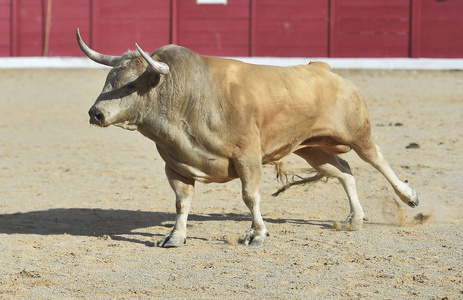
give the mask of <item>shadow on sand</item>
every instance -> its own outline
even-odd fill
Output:
[[[175,221],[175,213],[125,210],[91,209],[87,208],[71,208],[69,209],[59,208],[41,211],[34,211],[23,213],[6,214],[0,215],[0,234],[22,234],[55,235],[66,234],[78,236],[108,236],[115,240],[121,240],[144,244],[148,246],[153,246],[153,243],[144,241],[137,239],[140,235],[148,237],[161,236],[161,234],[152,234],[136,229],[141,229],[156,226],[162,226],[167,228],[171,228]],[[190,214],[189,221],[240,221],[251,222],[250,216],[246,214],[231,214],[216,214],[200,215]],[[332,221],[292,219],[277,219],[265,218],[264,221],[271,223],[287,223],[304,224],[314,226],[318,226],[324,229],[332,229]],[[126,237],[133,236],[134,238]]]

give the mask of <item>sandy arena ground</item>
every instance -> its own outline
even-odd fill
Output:
[[[107,70],[1,70],[0,131],[0,299],[120,299],[135,298],[190,299],[358,299],[463,299],[463,72],[411,71],[341,71],[337,72],[355,83],[366,96],[372,121],[374,139],[381,147],[387,159],[400,178],[407,179],[420,195],[421,205],[414,210],[396,202],[396,197],[388,183],[378,172],[351,153],[343,156],[350,162],[357,179],[359,196],[369,220],[359,232],[336,231],[332,224],[348,217],[349,207],[342,186],[335,180],[293,188],[276,198],[270,197],[280,186],[275,177],[272,165],[264,168],[262,212],[271,235],[263,247],[255,249],[240,245],[239,240],[250,225],[250,214],[241,199],[239,181],[222,184],[199,184],[189,221],[189,236],[186,247],[174,249],[154,247],[173,226],[175,214],[174,196],[165,178],[162,161],[153,143],[138,133],[115,128],[102,129],[89,126],[87,112],[102,88]],[[289,169],[296,170],[307,166],[293,157],[288,164]],[[408,147],[412,142],[420,146]]]

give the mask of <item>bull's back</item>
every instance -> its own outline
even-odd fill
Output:
[[[305,65],[285,67],[254,65],[232,60],[218,59],[212,63],[212,71],[221,90],[228,105],[235,111],[241,111],[245,114],[254,113],[260,120],[263,126],[277,122],[279,118],[284,119],[286,125],[296,125],[303,121],[307,125],[312,125],[323,116],[328,115],[336,108],[339,101],[356,92],[355,87],[338,75],[317,65]]]
[[[346,135],[352,128],[352,124],[357,127],[355,119],[359,116],[361,118],[368,117],[363,99],[354,85],[331,71],[324,65],[315,64],[285,67],[254,65],[232,60],[220,59],[213,59],[210,63],[210,70],[213,75],[215,84],[219,85],[227,108],[227,122],[241,134],[246,133],[257,126],[262,149],[265,155],[272,156],[272,153],[279,153],[283,155],[304,141],[313,137],[327,136],[339,139]]]

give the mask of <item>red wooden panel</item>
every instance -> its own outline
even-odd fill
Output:
[[[11,13],[10,4],[10,0],[0,0],[0,56],[10,56],[11,46],[11,31],[10,24],[11,18],[10,11]]]
[[[413,0],[413,5],[412,50],[412,57],[430,57],[453,58],[463,57],[463,40],[462,36],[463,28],[463,1],[447,0],[448,1],[425,0]]]
[[[12,49],[12,55],[17,56],[41,56],[43,51],[43,2],[35,0],[12,0],[12,16],[13,20],[12,25],[13,38]]]
[[[331,0],[331,23],[330,46],[330,56],[335,57],[409,57],[410,23],[410,0],[390,0],[386,1],[358,0]]]
[[[180,45],[187,47],[204,55],[233,56],[249,56],[249,27],[250,21],[249,0],[236,0],[228,1],[228,5],[218,4],[196,4],[196,0],[173,0],[174,5],[173,10],[173,42]]]
[[[47,55],[50,56],[82,56],[83,54],[76,42],[75,33],[76,28],[79,28],[82,36],[87,37],[88,41],[90,26],[90,0],[69,1],[67,0],[53,0],[52,2],[48,48]],[[47,11],[47,7],[45,4],[45,12]]]
[[[159,47],[170,43],[170,24],[171,4],[171,0],[142,1],[132,0],[93,0],[92,31],[91,45],[96,50],[105,54],[120,55],[130,49],[135,49],[134,43],[138,43],[146,52],[153,52]]]
[[[316,56],[326,57],[328,54],[328,14],[329,0],[292,0],[288,1],[270,0],[253,0],[252,9],[252,56],[259,56],[301,57]]]

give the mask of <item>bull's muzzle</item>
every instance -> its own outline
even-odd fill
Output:
[[[88,113],[89,113],[90,119],[90,124],[100,126],[104,126],[105,120],[105,116],[103,112],[99,109],[95,107],[91,107],[91,108]]]

